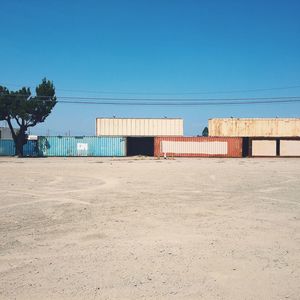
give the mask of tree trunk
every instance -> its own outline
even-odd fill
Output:
[[[18,136],[15,142],[15,154],[19,157],[23,157],[23,145],[19,137],[20,136]]]
[[[22,120],[22,124],[18,124],[20,125],[20,128],[18,132],[15,132],[10,118],[7,118],[6,120],[8,124],[14,141],[15,147],[15,155],[20,156],[18,157],[23,157],[23,146],[27,143],[26,136],[26,132],[28,128],[25,124],[24,120]]]
[[[23,157],[23,147],[26,143],[26,135],[24,129],[20,129],[19,133],[16,135],[15,146],[16,153],[15,154],[19,157]]]

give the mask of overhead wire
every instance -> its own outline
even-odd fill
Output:
[[[117,91],[99,91],[81,90],[61,89],[57,89],[60,91],[73,92],[101,94],[108,94],[129,95],[190,95],[221,94],[241,93],[246,92],[259,92],[263,91],[280,90],[293,89],[300,88],[300,85],[296,85],[294,86],[280,87],[266,88],[252,89],[238,90],[218,91],[212,92],[214,91],[203,91],[175,92],[139,92]]]
[[[142,106],[181,106],[218,105],[250,105],[274,103],[293,103],[300,102],[300,96],[263,97],[252,97],[230,98],[136,98],[102,97],[73,96],[50,96],[46,95],[32,96],[28,94],[11,94],[1,92],[0,96],[19,97],[25,97],[27,101],[33,98],[38,101],[52,101],[51,97],[56,97],[57,103],[72,104],[86,104],[90,105],[92,104],[103,105]]]
[[[74,104],[97,105],[114,105],[127,106],[125,105],[132,106],[211,106],[234,105],[244,105],[263,104],[286,103],[291,103],[300,102],[300,97],[296,99],[276,100],[270,100],[239,102],[183,102],[162,102],[158,103],[148,102],[142,102],[138,103],[134,102],[109,102],[81,101],[77,101],[63,100],[57,102],[59,103],[70,104]]]
[[[150,102],[155,101],[159,102],[164,101],[171,101],[175,102],[180,101],[236,101],[259,100],[265,100],[296,99],[300,98],[300,96],[291,96],[269,97],[251,97],[229,98],[141,98],[143,97],[137,98],[130,98],[108,97],[97,97],[75,96],[60,96],[54,95],[56,96],[42,95],[34,96],[22,94],[12,94],[0,93],[0,95],[15,97],[25,97],[28,99],[33,98],[37,98],[38,101],[40,97],[47,99],[52,97],[56,97],[58,99],[64,99],[87,100],[101,100],[112,101],[148,101]]]
[[[294,89],[300,88],[300,85],[292,85],[290,86],[275,87],[265,88],[245,89],[235,90],[207,91],[194,91],[172,92],[152,92],[144,91],[140,92],[136,91],[135,92],[131,91],[94,91],[90,90],[70,89],[60,89],[58,88],[55,90],[59,91],[70,92],[85,93],[102,94],[106,94],[129,95],[191,95],[204,94],[202,95],[209,94],[229,94],[234,93],[257,92],[277,90],[281,90]],[[0,83],[0,85],[7,86],[25,86],[34,87],[34,85],[23,85],[14,83]]]

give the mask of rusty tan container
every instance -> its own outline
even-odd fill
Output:
[[[300,140],[282,139],[280,139],[280,156],[283,156],[287,157],[292,156],[290,157],[300,156]]]
[[[248,119],[240,118],[222,118],[220,119],[211,119],[208,121],[209,129],[209,136],[243,137],[300,137],[300,118],[252,118]]]
[[[158,156],[179,157],[242,157],[242,138],[235,138],[213,137],[155,137],[154,144],[154,155],[158,157]]]
[[[134,118],[136,119],[120,118],[96,118],[96,136],[136,136],[134,137],[142,136],[144,137],[148,136],[152,137],[157,136],[183,136],[183,119],[173,119],[169,118],[155,119],[149,119],[151,118],[144,119]]]

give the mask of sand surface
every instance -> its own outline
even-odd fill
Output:
[[[300,299],[300,159],[185,159],[165,160],[145,159],[75,158],[19,159],[1,157],[0,162],[0,299]]]

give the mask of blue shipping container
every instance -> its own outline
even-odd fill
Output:
[[[37,141],[33,140],[28,140],[26,144],[23,147],[23,155],[26,156],[37,156],[38,152],[37,145]]]
[[[66,157],[71,156],[100,156],[119,157],[126,156],[126,138],[120,137],[99,137],[95,136],[89,137],[82,136],[74,137],[68,137],[53,136],[49,137],[38,137],[38,146],[39,156],[62,156]]]
[[[0,140],[0,156],[14,156],[15,154],[15,148],[14,141],[12,140]],[[35,141],[27,141],[27,145],[26,143],[23,147],[23,155],[26,156],[36,156],[37,154],[37,142]]]
[[[15,155],[15,150],[14,141],[12,140],[4,140],[0,139],[0,156],[11,156]]]

